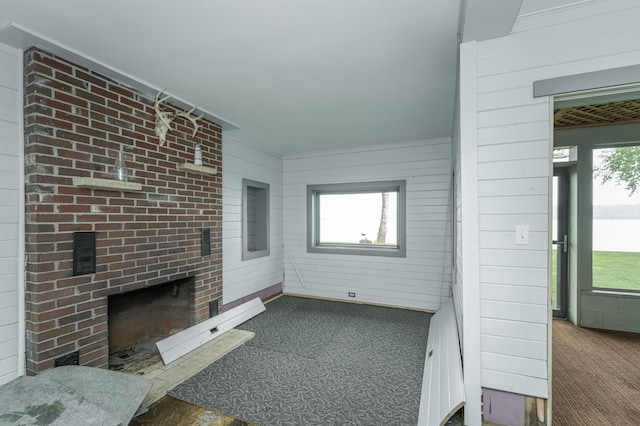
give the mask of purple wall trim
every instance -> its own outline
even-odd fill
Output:
[[[525,425],[525,396],[523,395],[483,388],[483,414],[484,420],[500,425]]]
[[[262,301],[264,301],[278,294],[282,293],[282,283],[274,285],[253,293],[244,297],[223,305],[222,312],[224,312],[232,308],[240,305],[255,298],[256,297],[260,297]]]

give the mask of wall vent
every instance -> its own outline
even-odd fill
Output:
[[[218,309],[219,305],[218,304],[218,299],[209,302],[209,316],[210,318],[215,316],[218,315]]]
[[[73,276],[95,273],[96,271],[96,232],[74,232],[73,257]]]
[[[210,228],[203,228],[201,231],[201,255],[203,256],[207,256],[211,254],[211,232]]]

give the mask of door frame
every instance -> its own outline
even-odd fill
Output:
[[[558,190],[557,199],[558,203],[557,218],[557,232],[558,240],[552,240],[552,244],[557,244],[556,274],[556,291],[558,309],[553,309],[553,318],[566,318],[568,307],[568,282],[569,232],[569,204],[570,200],[569,193],[569,173],[565,164],[555,164],[553,168],[553,176],[558,178]]]

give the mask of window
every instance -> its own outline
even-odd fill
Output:
[[[616,290],[640,292],[640,244],[637,237],[640,233],[640,193],[637,188],[639,175],[638,168],[640,156],[640,145],[633,146],[602,148],[593,149],[593,163],[592,252],[592,287],[604,290]]]
[[[570,147],[554,147],[553,152],[553,164],[560,163],[575,163],[577,160],[577,146],[572,146]]]
[[[406,181],[387,181],[360,183],[315,185],[307,186],[307,252],[361,255],[402,257],[406,257],[405,230],[405,219]]]
[[[242,259],[247,260],[270,255],[269,236],[269,184],[254,181],[247,179],[243,179],[242,194],[242,231],[243,235],[242,242],[243,246]]]

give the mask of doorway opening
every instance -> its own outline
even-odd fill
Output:
[[[551,305],[554,317],[567,318],[564,322],[553,321],[552,360],[553,424],[571,424],[566,413],[580,411],[581,418],[589,418],[589,410],[608,411],[611,417],[634,407],[634,401],[640,399],[640,390],[632,390],[625,384],[629,377],[608,371],[622,350],[615,349],[624,342],[624,346],[640,352],[640,241],[640,190],[632,191],[635,183],[640,183],[640,154],[640,90],[637,86],[557,96],[553,101],[554,113],[553,126],[554,170],[552,180],[552,262]],[[596,408],[593,404],[593,388],[605,389]],[[587,366],[578,359],[602,360]],[[594,338],[600,343],[594,347],[588,340]],[[616,393],[621,389],[630,391],[626,396]],[[627,360],[623,355],[617,362],[624,364]]]

